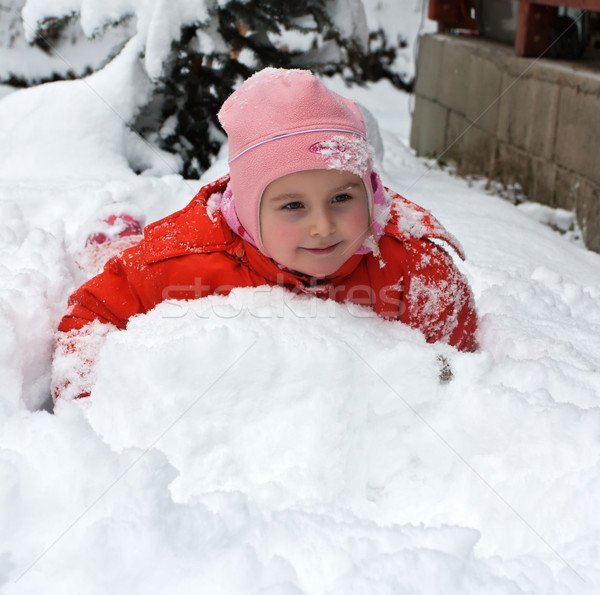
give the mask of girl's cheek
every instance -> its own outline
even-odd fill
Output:
[[[276,234],[279,239],[281,243],[285,243],[298,234],[294,226],[283,224],[278,227]]]
[[[273,218],[267,223],[267,227],[265,231],[270,237],[275,238],[280,241],[290,234],[292,229],[288,222],[285,218]]]

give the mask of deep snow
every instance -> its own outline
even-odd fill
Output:
[[[124,122],[143,99],[145,74],[135,59],[135,41],[104,70],[84,80],[11,93],[0,100],[0,168],[0,584],[1,593],[267,593],[272,594],[525,593],[592,594],[600,589],[600,304],[600,258],[539,222],[552,216],[547,209],[531,204],[519,208],[413,155],[407,147],[410,99],[384,82],[347,90],[339,80],[325,83],[366,105],[378,122],[384,148],[382,176],[386,184],[429,209],[461,240],[469,258],[462,266],[475,291],[481,320],[479,353],[463,355],[443,345],[427,345],[417,331],[378,319],[362,308],[291,296],[278,289],[237,290],[230,295],[183,303],[170,302],[132,320],[127,330],[110,334],[100,354],[93,397],[83,402],[60,402],[53,413],[39,409],[48,396],[53,334],[70,291],[85,278],[76,265],[88,233],[108,212],[133,211],[151,221],[187,204],[199,186],[226,171],[224,154],[199,183],[172,174],[174,162],[145,145],[130,142]],[[135,176],[128,166],[136,159],[148,167],[145,175]]]

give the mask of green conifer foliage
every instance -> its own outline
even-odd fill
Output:
[[[225,138],[216,116],[221,105],[242,80],[264,67],[305,68],[324,76],[340,75],[350,83],[359,84],[386,78],[399,88],[411,91],[412,81],[406,81],[393,69],[397,49],[406,45],[402,40],[390,45],[382,30],[368,32],[361,0],[203,0],[207,10],[197,22],[181,25],[178,38],[173,40],[168,57],[162,63],[162,75],[152,73],[154,88],[151,98],[129,126],[151,143],[180,157],[182,165],[180,173],[188,179],[198,178],[213,162]],[[107,40],[106,55],[87,66],[80,66],[76,71],[55,60],[61,69],[26,78],[21,74],[11,74],[0,82],[25,87],[55,80],[79,78],[101,67],[113,58],[136,32],[136,13],[125,10],[113,21],[99,22],[91,37],[83,31],[80,12],[74,12],[65,5],[62,13],[49,7],[37,24],[35,35],[30,44],[34,48],[56,58],[66,46],[89,42],[91,38]],[[24,0],[1,0],[8,3],[10,21],[0,32],[0,45],[9,46],[25,32],[16,17],[25,4]],[[89,0],[89,8],[99,7],[103,0]],[[94,53],[90,45],[85,55]]]
[[[209,167],[224,139],[216,114],[224,100],[232,93],[238,83],[256,71],[267,66],[287,68],[308,68],[317,73],[329,76],[340,73],[348,82],[360,84],[386,77],[399,88],[410,90],[412,82],[406,82],[390,68],[396,54],[396,48],[389,46],[383,31],[371,32],[365,48],[355,37],[345,35],[330,18],[327,0],[233,0],[214,9],[211,22],[188,26],[182,30],[180,39],[173,43],[170,60],[156,89],[154,105],[142,114],[139,122],[142,132],[164,149],[178,153],[183,159],[183,175],[187,178],[197,178]],[[306,49],[299,50],[271,41],[286,32],[295,32],[303,36]],[[207,50],[201,40],[207,36],[219,40]],[[157,111],[161,112],[158,118],[147,118],[148,111]]]

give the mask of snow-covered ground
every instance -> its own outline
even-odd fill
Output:
[[[325,82],[368,107],[379,125],[384,148],[382,177],[389,186],[429,209],[461,240],[469,258],[462,266],[474,289],[481,320],[479,353],[461,354],[445,346],[426,344],[418,332],[380,319],[361,308],[291,296],[280,290],[235,290],[230,296],[167,304],[132,320],[127,330],[110,334],[100,354],[93,397],[81,402],[59,402],[53,414],[41,408],[48,397],[53,335],[70,291],[85,279],[75,263],[95,222],[114,211],[133,211],[151,221],[187,204],[199,187],[227,170],[223,155],[199,183],[171,173],[175,162],[129,136],[124,123],[142,99],[144,85],[126,86],[140,74],[132,44],[108,67],[87,79],[10,93],[0,100],[0,401],[0,591],[4,594],[188,593],[231,594],[593,594],[600,589],[600,258],[539,222],[565,217],[529,203],[519,208],[416,157],[406,148],[410,124],[409,98],[385,82],[346,90],[340,81]],[[134,161],[148,164],[146,175],[135,176],[128,166]]]

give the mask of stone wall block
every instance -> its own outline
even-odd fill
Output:
[[[499,142],[498,144],[496,157],[490,177],[504,184],[509,185],[518,183],[527,195],[533,186],[533,173],[530,159],[528,155],[525,151],[507,143]]]
[[[440,36],[430,35],[424,35],[419,40],[418,52],[419,57],[417,68],[414,93],[415,95],[438,101],[439,91],[440,71],[442,64],[442,57],[445,45],[444,38]]]
[[[443,156],[457,162],[459,174],[466,175],[475,173],[489,175],[495,161],[496,143],[495,136],[475,125],[466,118],[450,112],[448,118],[448,125],[446,139],[446,149]]]
[[[542,158],[531,158],[531,173],[532,171],[531,187],[528,188],[527,195],[530,200],[551,206],[559,206],[555,201],[555,191],[557,172],[557,166],[552,162]]]
[[[462,153],[466,147],[466,132],[470,124],[466,117],[460,115],[450,110],[448,117],[446,139],[446,143],[444,148],[443,157],[450,160],[460,161]]]
[[[496,133],[503,78],[502,70],[493,61],[473,55],[470,62],[470,69],[468,83],[468,92],[466,108],[466,117],[480,128],[494,134]]]
[[[600,205],[600,185],[591,182],[585,178],[566,169],[557,167],[555,200],[556,206],[569,210],[575,211],[578,223],[583,233],[584,242],[589,249],[600,252]]]
[[[503,79],[503,87],[498,116],[498,135],[499,139],[526,150],[534,155],[552,159],[555,150],[556,120],[558,110],[560,89],[559,85],[527,77],[518,78],[506,73]]]
[[[536,63],[534,72],[537,77],[543,80],[548,80],[556,78],[558,79],[552,82],[558,82],[562,85],[569,87],[577,88],[580,92],[585,93],[597,94],[600,86],[600,72],[595,68],[591,69],[584,61],[572,62],[568,62],[544,60]]]
[[[498,110],[497,129],[497,136],[500,141],[506,142],[510,142],[511,134],[511,128],[512,116],[511,109],[517,101],[516,95],[518,90],[515,86],[517,78],[508,72],[503,72],[501,93]]]
[[[557,172],[556,164],[542,158],[533,158],[525,151],[505,143],[499,143],[497,149],[493,170],[489,173],[489,177],[508,185],[518,183],[521,187],[524,193],[530,200],[554,207],[559,206],[555,201],[555,191]]]
[[[598,95],[580,92],[577,88],[563,87],[560,94],[560,104],[558,112],[558,120],[556,146],[556,163],[579,173],[596,183],[600,184],[600,99]]]
[[[470,65],[472,53],[466,45],[458,44],[446,43],[442,55],[439,85],[439,94],[438,99],[439,103],[464,116],[466,114],[469,91],[469,81]]]
[[[411,147],[420,155],[431,156],[436,156],[442,154],[445,148],[446,142],[446,130],[447,126],[448,110],[437,103],[421,97],[415,101],[415,106],[412,120],[410,142]]]

